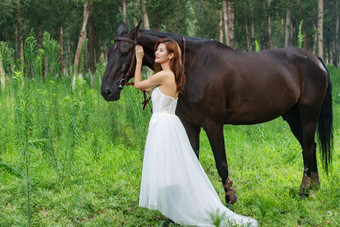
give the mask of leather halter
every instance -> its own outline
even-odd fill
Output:
[[[125,85],[133,85],[133,83],[126,83],[126,79],[125,78],[130,75],[131,71],[135,61],[135,51],[132,53],[134,53],[133,56],[132,61],[129,68],[127,72],[122,80],[120,80],[119,84],[119,88],[122,89],[123,89]],[[128,42],[132,44],[133,44],[134,48],[137,44],[137,41],[124,37],[118,37],[114,38],[115,43],[117,41],[119,41]]]
[[[133,58],[128,71],[122,80],[120,80],[119,84],[119,88],[122,89],[123,89],[125,85],[134,85],[134,83],[126,83],[126,82],[125,78],[130,75],[130,73],[134,64],[135,64],[135,52],[134,50]],[[115,41],[119,41],[128,42],[134,45],[134,47],[138,44],[137,41],[124,37],[117,37],[113,40]],[[151,95],[148,99],[145,91],[143,91],[144,99],[143,103],[142,101],[143,106],[143,110],[145,109],[148,103],[151,99]]]
[[[137,41],[133,40],[129,38],[123,37],[117,37],[113,39],[115,40],[113,41],[123,41],[131,43],[134,45],[137,45]]]

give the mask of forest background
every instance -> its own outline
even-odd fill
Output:
[[[331,63],[337,66],[339,62],[339,0],[206,0],[176,0],[172,1],[164,0],[92,0],[88,1],[74,0],[55,1],[51,0],[1,0],[0,5],[0,41],[5,42],[11,50],[15,64],[21,58],[21,67],[23,69],[25,41],[33,31],[38,42],[38,48],[42,49],[44,32],[48,32],[51,38],[58,41],[58,47],[60,51],[57,73],[62,74],[72,66],[78,66],[79,61],[83,62],[84,71],[94,73],[101,55],[106,59],[107,53],[117,32],[119,21],[124,21],[128,28],[135,26],[142,19],[144,29],[148,29],[191,36],[218,40],[240,51],[255,51],[257,42],[261,50],[272,48],[278,48],[291,45],[298,46],[299,39],[298,35],[299,25],[302,21],[303,48],[315,53],[324,59],[326,63]],[[84,53],[81,58],[80,49],[83,45]],[[5,62],[5,72],[10,70]]]
[[[158,212],[137,207],[143,157],[143,149],[150,116],[150,107],[145,111],[141,111],[142,93],[130,86],[125,87],[118,102],[105,102],[100,93],[100,83],[107,64],[107,52],[112,45],[120,21],[124,21],[128,28],[132,28],[142,19],[142,28],[202,38],[218,40],[240,51],[256,51],[293,45],[306,49],[323,58],[327,64],[333,84],[334,140],[333,164],[328,175],[324,170],[318,156],[321,185],[319,190],[313,190],[308,198],[302,199],[297,195],[303,168],[301,148],[285,122],[280,119],[252,126],[225,126],[224,132],[230,175],[238,194],[239,200],[231,209],[240,214],[256,218],[262,226],[340,226],[340,142],[338,138],[340,131],[340,93],[339,45],[339,0],[205,0],[116,0],[65,0],[61,1],[43,0],[0,0],[0,76],[1,80],[0,99],[0,226],[158,226],[167,219]],[[202,130],[201,137],[200,161],[222,201],[224,201],[224,192],[215,165],[214,158],[206,134]],[[218,223],[217,215],[211,216]]]

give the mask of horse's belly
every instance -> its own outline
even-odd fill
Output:
[[[240,105],[236,108],[229,109],[226,114],[225,123],[228,124],[240,125],[241,124],[254,124],[266,122],[274,119],[281,116],[292,108],[296,104],[297,100],[292,100],[283,101],[283,100],[275,102],[271,101],[259,103],[252,103]]]
[[[282,115],[283,113],[281,114],[272,114],[264,116],[245,115],[241,115],[243,114],[233,117],[228,117],[225,122],[225,124],[240,125],[245,125],[256,124],[266,122],[274,119]]]

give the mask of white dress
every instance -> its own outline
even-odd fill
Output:
[[[191,146],[185,130],[179,118],[175,115],[175,111],[177,104],[177,100],[162,93],[158,87],[152,92],[153,112],[150,120],[144,155],[142,176],[139,206],[154,210],[157,210],[175,222],[187,226],[213,226],[211,214],[216,216],[218,211],[219,216],[224,215],[223,226],[236,225],[257,226],[257,220],[239,215],[231,211],[223,205],[204,171]]]

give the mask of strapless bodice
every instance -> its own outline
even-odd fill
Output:
[[[164,113],[175,114],[175,112],[177,104],[177,99],[174,99],[173,97],[166,95],[160,91],[159,87],[158,87],[152,92],[152,96],[153,109],[153,113]]]

